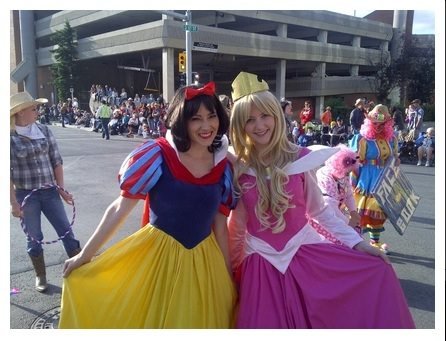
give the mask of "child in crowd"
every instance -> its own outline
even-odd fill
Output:
[[[414,142],[418,146],[417,153],[418,157],[418,161],[417,166],[421,166],[424,156],[426,156],[426,161],[425,166],[428,167],[432,166],[433,157],[435,148],[435,131],[433,127],[429,127],[426,131],[426,135],[422,135]]]

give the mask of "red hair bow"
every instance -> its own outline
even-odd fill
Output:
[[[215,94],[215,84],[214,82],[210,82],[200,88],[196,89],[192,87],[187,87],[185,91],[185,96],[186,100],[190,100],[194,98],[199,95],[209,95],[211,96]]]

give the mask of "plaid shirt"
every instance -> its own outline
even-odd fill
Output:
[[[16,189],[25,189],[29,190],[41,188],[44,185],[55,184],[54,168],[64,162],[59,152],[57,144],[53,134],[46,126],[36,123],[46,138],[38,139],[30,139],[15,132],[10,134],[10,178],[14,184]]]

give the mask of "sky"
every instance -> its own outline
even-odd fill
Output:
[[[413,34],[435,34],[435,11],[431,10],[415,10],[414,13]],[[358,17],[363,17],[375,10],[333,10],[336,12]]]

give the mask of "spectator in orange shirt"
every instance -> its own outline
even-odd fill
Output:
[[[324,111],[321,115],[321,121],[322,125],[321,134],[321,144],[326,145],[330,145],[331,136],[330,135],[330,131],[331,129],[330,124],[332,120],[332,116],[331,107],[327,106]]]
[[[321,122],[323,127],[327,126],[329,127],[332,120],[332,115],[331,108],[332,107],[328,106],[324,109],[326,110],[321,114]]]

